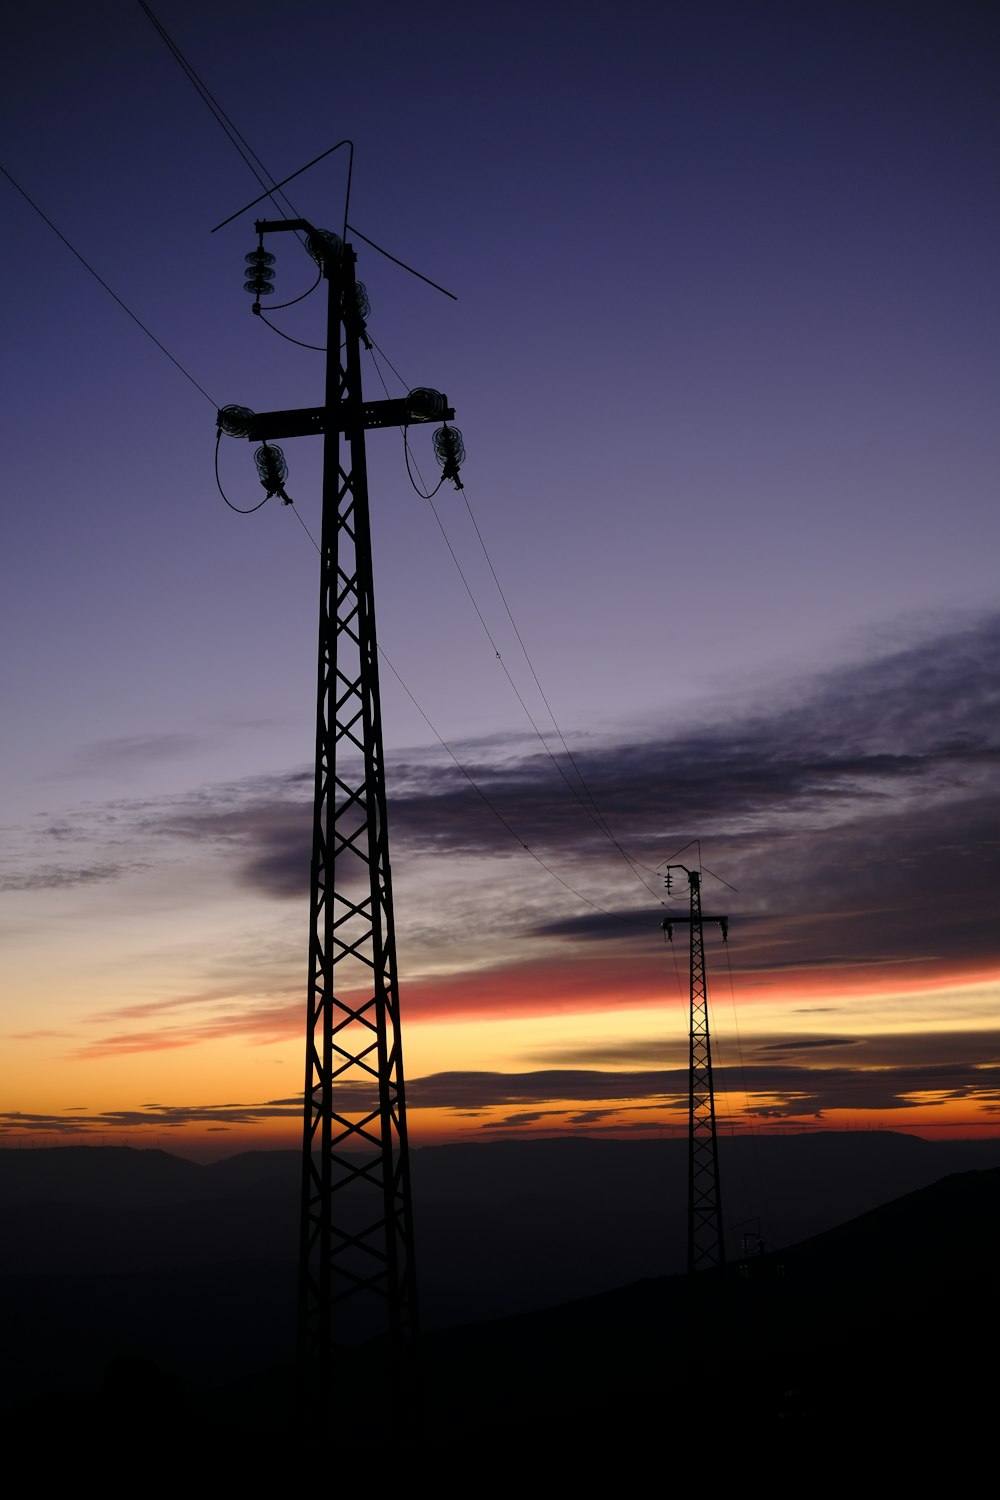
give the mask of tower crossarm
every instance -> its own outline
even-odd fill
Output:
[[[254,414],[247,424],[246,438],[252,442],[274,441],[285,438],[326,434],[330,429],[345,434],[349,426],[360,422],[363,431],[422,424],[454,419],[455,411],[446,405],[444,411],[429,415],[414,409],[407,397],[360,403],[354,412],[348,413],[342,404],[332,409],[325,406]]]

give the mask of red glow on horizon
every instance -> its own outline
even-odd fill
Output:
[[[407,1112],[410,1147],[509,1140],[531,1141],[564,1136],[610,1139],[654,1139],[687,1140],[687,1109],[604,1100],[591,1107],[580,1101],[551,1100],[529,1107],[491,1104],[478,1108],[412,1108]],[[301,1151],[302,1122],[292,1115],[286,1120],[236,1124],[226,1128],[183,1125],[168,1129],[157,1119],[120,1130],[79,1120],[60,1129],[7,1131],[0,1149],[13,1150],[89,1146],[162,1151],[204,1163],[249,1152]],[[915,1135],[926,1140],[995,1138],[1000,1126],[1000,1111],[991,1115],[971,1101],[949,1101],[947,1115],[937,1119],[925,1103],[894,1109],[831,1109],[820,1115],[788,1112],[771,1118],[750,1118],[739,1105],[728,1114],[725,1097],[718,1098],[718,1138],[833,1133],[891,1133]],[[593,1122],[581,1122],[580,1116],[594,1114]]]
[[[444,975],[429,975],[401,982],[402,1001],[408,1021],[505,1019],[602,1010],[613,1012],[623,1005],[633,1008],[658,1007],[687,1000],[687,974],[682,973],[682,991],[678,993],[677,972],[648,956],[622,958],[621,954],[587,955],[579,959],[558,955],[482,970]],[[731,973],[738,1003],[752,1006],[765,1002],[787,1005],[797,1000],[834,1000],[869,995],[873,998],[911,992],[923,994],[939,989],[1000,982],[1000,973],[971,965],[966,969],[935,958],[913,963],[878,966],[859,964],[839,968],[748,970],[733,966]],[[709,974],[712,989],[718,992],[724,981],[718,971]]]

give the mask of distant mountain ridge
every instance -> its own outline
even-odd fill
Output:
[[[92,1384],[118,1349],[141,1353],[177,1373],[189,1389],[206,1388],[287,1362],[292,1357],[301,1162],[297,1151],[245,1153],[205,1166],[162,1152],[117,1146],[0,1150],[0,1208],[6,1228],[0,1243],[0,1303],[10,1356],[0,1394],[5,1401],[39,1383]],[[418,1148],[411,1154],[422,1325],[432,1340],[452,1329],[528,1314],[557,1317],[560,1306],[675,1277],[685,1265],[687,1146],[683,1140],[612,1141],[576,1137],[538,1141],[502,1141]],[[1000,1169],[1000,1141],[929,1142],[888,1132],[721,1139],[720,1170],[731,1260],[738,1260],[744,1233],[775,1254],[957,1173]]]

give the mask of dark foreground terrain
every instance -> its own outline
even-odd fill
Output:
[[[997,1389],[1000,1145],[954,1141],[945,1148],[899,1135],[855,1133],[724,1143],[722,1171],[729,1206],[752,1188],[762,1209],[732,1229],[725,1277],[697,1277],[694,1301],[683,1273],[685,1143],[566,1141],[423,1148],[413,1160],[422,1325],[419,1366],[397,1391],[383,1360],[352,1350],[330,1412],[302,1416],[293,1375],[299,1162],[295,1153],[255,1153],[205,1167],[162,1153],[99,1147],[0,1152],[2,1397],[7,1454],[45,1455],[48,1465],[126,1481],[135,1463],[165,1473],[290,1477],[296,1469],[363,1476],[383,1461],[451,1487],[462,1474],[482,1487],[613,1475],[631,1489],[651,1465],[665,1466],[660,1480],[727,1475],[747,1485],[820,1479],[828,1466],[867,1464],[870,1477],[918,1473],[960,1450],[967,1458],[991,1436]]]

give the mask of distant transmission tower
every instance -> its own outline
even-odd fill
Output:
[[[247,256],[246,289],[255,295],[254,312],[271,288],[273,257],[264,247],[265,234],[299,231],[328,284],[326,399],[322,407],[255,415],[245,408],[225,407],[219,414],[219,431],[261,443],[255,456],[262,485],[286,504],[287,467],[274,438],[322,434],[324,445],[319,625],[299,1285],[298,1352],[302,1399],[313,1408],[328,1396],[335,1379],[342,1394],[364,1379],[344,1350],[386,1342],[395,1353],[371,1395],[382,1401],[400,1384],[404,1346],[412,1347],[418,1328],[413,1229],[389,850],[364,433],[370,429],[446,420],[454,415],[442,394],[422,388],[399,400],[363,401],[360,361],[368,305],[363,285],[355,281],[355,251],[337,236],[297,220],[257,221],[258,248]],[[446,476],[456,480],[461,441],[456,429],[443,427],[434,442]]]
[[[672,942],[674,924],[690,924],[689,1127],[688,1184],[688,1274],[724,1266],[725,1257],[718,1158],[718,1148],[705,967],[703,922],[719,922],[724,942],[728,939],[728,916],[706,916],[701,911],[700,873],[679,865],[669,865],[664,884],[670,890],[673,869],[684,870],[690,885],[690,916],[665,918],[661,925]]]

